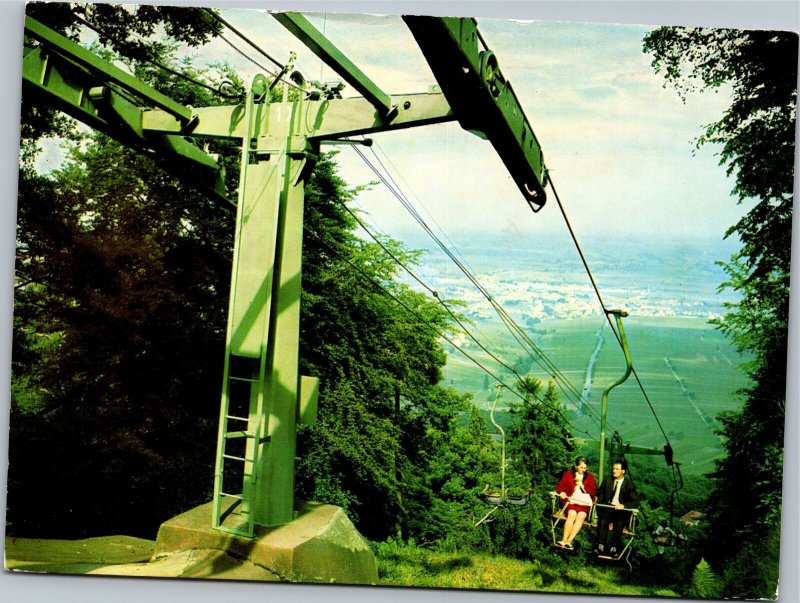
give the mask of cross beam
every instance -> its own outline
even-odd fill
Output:
[[[369,101],[362,97],[326,100],[307,101],[296,105],[303,115],[298,115],[298,133],[316,142],[335,140],[350,136],[364,135],[448,122],[456,119],[448,102],[440,92],[397,95],[393,98],[399,103],[395,112],[389,120],[376,112]],[[247,126],[241,106],[218,106],[195,109],[195,122],[193,126],[193,136],[225,138],[246,138]],[[142,129],[148,132],[164,134],[179,133],[182,128],[180,120],[166,111],[153,109],[144,111],[142,115]],[[266,105],[261,109],[268,121],[270,113],[275,116],[286,112],[286,106],[296,103],[273,102]]]
[[[184,137],[191,132],[195,117],[192,110],[180,104],[30,17],[25,18],[25,44],[22,75],[26,90],[71,116],[154,159],[169,172],[193,183],[213,197],[229,202],[224,182],[224,169],[214,159]],[[145,107],[155,107],[171,116],[178,126],[171,134],[155,135],[142,127],[142,117]]]
[[[445,18],[407,15],[402,18],[415,38],[463,128],[489,140],[502,160],[532,210],[536,213],[545,205],[546,197],[544,190],[547,180],[542,149],[510,83],[503,75],[496,56],[484,43],[474,18]]]

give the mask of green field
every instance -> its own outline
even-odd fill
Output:
[[[723,335],[699,318],[663,317],[631,318],[624,321],[634,366],[655,411],[655,417],[633,376],[609,394],[608,432],[619,431],[624,441],[639,446],[662,448],[665,442],[659,423],[668,436],[685,473],[705,473],[713,469],[713,463],[723,452],[720,439],[714,432],[719,426],[716,417],[722,411],[738,409],[743,401],[735,392],[749,384],[741,368],[743,359]],[[583,413],[578,412],[590,360],[598,345],[598,329],[606,322],[599,317],[574,320],[542,322],[527,330],[528,334],[575,388],[561,394],[578,438],[595,438],[599,436],[600,401],[603,390],[625,372],[624,356],[607,324],[600,333],[603,343],[594,365],[591,387]],[[486,409],[494,396],[494,379],[464,355],[450,348],[444,382],[460,391],[473,393],[477,404]],[[520,371],[546,380],[551,378],[540,366],[524,355],[522,349],[500,322],[479,324],[481,342],[508,365],[529,368]],[[461,347],[510,386],[514,384],[514,376],[474,343],[467,342]],[[505,393],[498,407],[504,406],[515,398]]]

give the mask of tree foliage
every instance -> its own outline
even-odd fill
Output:
[[[207,499],[213,456],[226,311],[234,215],[159,169],[152,162],[101,135],[84,133],[35,97],[23,98],[21,160],[19,182],[8,513],[9,528],[19,534],[70,537],[119,533],[152,536],[160,521]],[[191,44],[204,42],[215,30],[198,11],[187,9],[31,3],[27,14],[76,39],[81,19],[117,31],[99,51],[112,59],[111,49],[126,50],[124,36],[149,49],[147,56],[184,74],[177,78],[155,64],[123,56],[139,78],[184,103],[203,107],[224,101],[194,80],[238,80],[227,66],[198,70],[188,60],[177,66],[172,56],[176,40]],[[33,162],[41,139],[55,134],[73,143],[67,162],[51,174],[36,174]],[[228,141],[211,141],[208,150],[219,153],[233,186],[238,174],[238,150]],[[159,27],[169,34],[151,44],[139,37]]]
[[[514,424],[509,432],[509,449],[512,465],[517,471],[527,476],[532,487],[536,487],[539,492],[552,490],[561,473],[574,462],[572,445],[569,441],[570,431],[558,393],[552,381],[544,385],[538,380],[527,376],[522,378],[518,386],[524,400],[521,404],[512,404],[510,413]]]
[[[12,402],[9,484],[9,517],[16,528],[72,537],[89,533],[150,533],[152,525],[184,505],[202,503],[207,495],[197,485],[207,482],[213,460],[216,400],[208,394],[219,387],[226,315],[223,303],[229,284],[232,214],[173,180],[147,160],[98,135],[85,143],[85,150],[75,150],[68,164],[49,176],[23,175],[20,179],[18,214],[18,257],[15,288],[14,359],[15,396]]]
[[[490,528],[494,551],[519,558],[546,558],[549,552],[541,546],[551,541],[549,492],[553,490],[563,471],[574,463],[573,448],[569,440],[569,426],[558,392],[552,383],[544,384],[537,379],[525,375],[516,385],[523,402],[511,402],[509,412],[510,423],[506,429],[506,484],[509,488],[509,494],[523,495],[528,501],[525,507],[509,506],[497,514],[497,518]]]
[[[323,389],[319,404],[319,425],[306,433],[298,476],[301,494],[309,498],[342,505],[365,534],[372,538],[415,536],[432,537],[427,523],[433,496],[429,476],[430,468],[437,462],[441,444],[459,413],[466,409],[466,399],[438,386],[446,358],[438,336],[449,328],[450,316],[443,307],[397,281],[399,266],[385,251],[409,266],[417,255],[403,250],[396,242],[368,243],[356,238],[352,231],[355,221],[343,205],[355,191],[349,191],[333,173],[333,162],[326,158],[319,164],[307,190],[309,212],[304,253],[301,341],[304,370],[320,377]]]
[[[732,89],[731,102],[721,119],[707,126],[697,144],[720,144],[720,162],[735,179],[734,193],[740,201],[755,200],[756,204],[728,233],[737,233],[743,244],[742,253],[757,280],[777,272],[789,274],[790,228],[793,182],[798,38],[796,34],[785,32],[693,28],[661,27],[646,36],[643,48],[654,55],[653,66],[656,71],[663,71],[667,81],[684,94],[701,89],[718,88],[726,84]]]
[[[106,49],[141,65],[151,61],[160,61],[176,41],[195,47],[204,44],[221,31],[221,26],[212,16],[200,9],[175,6],[129,5],[100,3],[40,2],[31,2],[26,5],[26,14],[59,33],[75,41],[79,41],[81,31],[87,26],[92,27],[97,33],[99,44]],[[29,164],[38,153],[37,144],[42,136],[56,136],[74,139],[76,135],[72,120],[45,104],[35,102],[23,91],[21,122],[22,161]],[[153,36],[158,31],[166,35]]]
[[[735,179],[734,195],[742,202],[754,204],[741,220],[731,226],[725,236],[737,235],[743,247],[724,267],[730,278],[720,286],[737,291],[741,297],[716,324],[743,351],[751,352],[755,358],[746,368],[753,384],[742,392],[745,402],[741,412],[720,415],[721,433],[725,438],[726,456],[716,464],[718,484],[712,497],[714,514],[707,557],[716,564],[732,560],[741,548],[763,540],[779,523],[783,452],[791,228],[795,153],[798,35],[788,32],[662,27],[645,36],[644,49],[654,55],[653,64],[681,94],[729,85],[732,101],[720,120],[708,126],[697,143],[720,145],[720,162]],[[774,597],[777,582],[763,588],[740,596]]]

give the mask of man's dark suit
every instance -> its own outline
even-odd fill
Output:
[[[629,524],[630,514],[625,509],[621,510],[610,509],[606,507],[597,507],[598,525],[597,544],[605,546],[610,523],[613,523],[613,532],[611,548],[607,550],[616,549],[616,553],[621,552],[621,543],[623,528]],[[636,508],[638,504],[638,499],[630,478],[625,477],[620,486],[619,501],[627,509]],[[603,481],[598,492],[598,503],[610,505],[614,497],[615,485],[615,477],[607,476]]]

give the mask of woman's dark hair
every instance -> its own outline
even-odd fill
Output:
[[[587,457],[583,456],[578,456],[575,461],[575,462],[572,468],[571,466],[571,471],[574,476],[576,473],[576,467],[582,463],[584,463],[588,465],[588,461]]]

